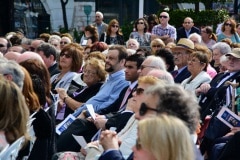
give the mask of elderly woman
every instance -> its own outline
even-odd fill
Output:
[[[151,38],[151,33],[147,32],[148,28],[148,24],[146,20],[144,18],[140,18],[136,20],[135,25],[134,27],[136,31],[135,32],[131,32],[129,38],[131,38],[135,39],[139,42],[140,46],[150,46]]]
[[[90,98],[96,94],[99,90],[106,78],[107,73],[106,72],[104,68],[104,63],[101,61],[95,58],[90,58],[92,59],[87,60],[83,68],[83,82],[87,85],[85,88],[78,90],[75,92],[70,96],[69,97],[64,88],[58,88],[56,89],[59,94],[60,99],[62,100],[67,107],[66,106],[64,117],[71,113],[84,103]]]
[[[191,76],[184,80],[181,84],[186,90],[193,91],[195,94],[195,89],[203,83],[209,83],[211,80],[211,78],[207,72],[206,72],[208,64],[208,59],[207,54],[199,51],[196,51],[195,53],[194,51],[188,62],[187,67],[189,71],[191,74]]]
[[[161,39],[157,38],[153,40],[152,40],[150,45],[152,54],[155,55],[157,50],[158,50],[165,47],[165,44]]]
[[[66,44],[72,43],[71,39],[69,37],[65,36],[63,36],[62,38],[61,36],[60,45],[60,50],[62,50]]]
[[[217,38],[218,43],[219,42],[223,39],[227,38],[232,39],[230,40],[234,43],[240,43],[240,39],[238,34],[236,30],[236,21],[230,18],[228,19],[226,19],[223,24],[221,28],[222,33],[219,34]]]
[[[188,129],[184,123],[179,119],[175,117],[167,115],[161,115],[157,117],[144,119],[139,122],[138,127],[138,138],[134,147],[133,148],[134,155],[134,159],[141,160],[194,160],[194,150],[193,145]]]
[[[107,30],[107,32],[102,34],[100,38],[100,41],[103,42],[107,43],[109,45],[117,44],[122,45],[124,45],[125,41],[124,43],[124,38],[122,33],[120,29],[119,23],[116,19],[112,19],[109,23]]]

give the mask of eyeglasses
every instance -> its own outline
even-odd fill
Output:
[[[137,22],[137,24],[144,24],[144,22]]]
[[[189,63],[193,63],[197,62],[202,63],[201,61],[194,59],[189,59],[188,61]]]
[[[144,89],[142,88],[135,88],[134,87],[133,92],[136,92],[136,95],[141,95],[144,91]]]
[[[62,41],[62,42],[59,43],[61,44],[68,44],[68,42],[66,42]]]
[[[152,45],[153,48],[158,47],[156,48],[161,48],[163,46],[159,45]]]
[[[56,47],[59,45],[57,44],[51,44]]]
[[[35,51],[35,48],[33,47],[29,47],[30,52],[31,51]]]
[[[156,68],[153,66],[141,65],[140,68],[142,70],[145,68],[149,67],[150,68]]]
[[[184,22],[184,24],[191,24],[191,22]]]
[[[142,116],[144,116],[148,110],[150,110],[154,111],[158,113],[159,111],[156,109],[148,107],[144,102],[143,102],[140,107],[139,111],[139,115]]]
[[[95,72],[93,72],[89,70],[83,70],[84,75],[85,74],[94,75],[97,73]]]
[[[161,16],[160,14],[159,18],[168,18],[168,16]]]
[[[228,26],[232,27],[232,24],[228,23],[223,24],[226,26]]]
[[[66,56],[64,57],[68,58],[71,58],[72,56],[70,54],[60,53],[60,57]]]
[[[140,142],[140,139],[138,138],[137,137],[135,146],[137,150],[139,150],[143,147],[142,146]]]
[[[119,26],[117,25],[110,25],[114,28],[119,28]]]
[[[5,47],[7,47],[5,45],[1,44],[0,43],[0,48]]]

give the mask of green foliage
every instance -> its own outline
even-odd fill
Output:
[[[169,23],[173,25],[177,28],[182,26],[183,21],[185,17],[191,17],[194,21],[195,26],[201,27],[199,26],[209,25],[214,27],[215,28],[218,23],[223,21],[227,16],[228,18],[228,12],[225,10],[221,10],[215,11],[211,10],[199,11],[198,14],[195,14],[195,11],[191,10],[171,10],[173,11],[169,11],[170,18],[170,22]]]
[[[133,31],[134,23],[133,21],[129,22],[126,22],[126,20],[122,26],[121,25],[121,30],[123,34],[125,42],[126,41],[130,38],[129,37],[130,33]]]

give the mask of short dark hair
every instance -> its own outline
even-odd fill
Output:
[[[169,68],[167,68],[167,71],[170,72],[174,70],[175,66],[174,61],[174,57],[172,53],[168,50],[164,48],[157,50],[155,54],[155,56],[158,56],[165,60],[166,64],[170,65],[169,66]]]
[[[128,61],[137,62],[137,68],[139,69],[142,63],[145,59],[146,58],[142,55],[138,54],[134,54],[132,55],[131,55],[126,58],[126,63]]]
[[[200,108],[196,99],[191,93],[187,91],[181,86],[177,84],[171,85],[159,85],[157,84],[147,89],[145,93],[148,94],[158,97],[157,108],[159,114],[165,113],[169,115],[175,116],[183,120],[188,127],[190,131],[190,133],[194,133],[196,131],[197,125],[199,122],[200,113],[199,112],[199,108]]]
[[[40,47],[39,45],[36,50],[37,52],[42,51],[47,58],[51,56],[49,55],[53,55],[54,56],[54,60],[56,60],[57,52],[56,48],[52,45],[47,43],[42,43],[41,45],[40,43]]]

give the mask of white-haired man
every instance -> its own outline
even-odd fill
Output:
[[[108,24],[104,23],[103,20],[104,16],[103,18],[103,13],[102,13],[98,11],[97,11],[95,15],[95,23],[91,24],[96,27],[97,27],[99,38],[100,40],[100,36],[105,32],[107,32]]]

